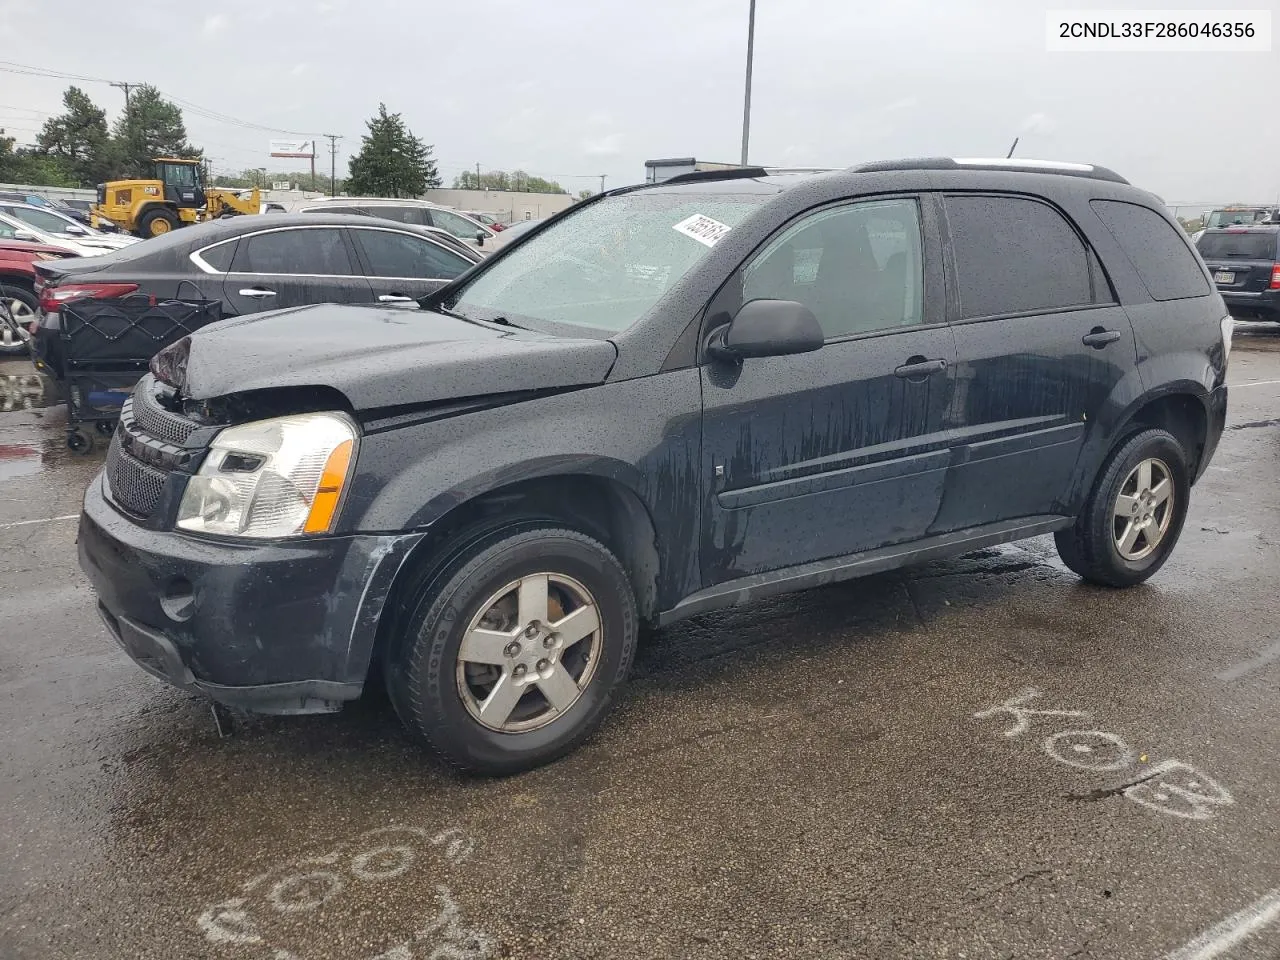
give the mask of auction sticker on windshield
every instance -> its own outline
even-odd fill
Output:
[[[673,229],[700,242],[709,247],[713,247],[731,228],[727,225],[701,214],[695,214],[673,225]]]

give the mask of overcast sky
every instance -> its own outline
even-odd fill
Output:
[[[465,168],[521,168],[559,181],[570,190],[640,181],[645,159],[676,156],[722,161],[738,160],[748,0],[555,0],[539,3],[504,0],[232,0],[176,4],[168,0],[124,0],[110,9],[98,0],[0,0],[0,58],[88,76],[153,83],[168,94],[250,122],[307,134],[341,133],[339,163],[357,147],[364,122],[382,100],[434,148],[446,185]],[[1002,156],[1019,135],[1018,156],[1101,162],[1170,201],[1276,200],[1280,195],[1280,124],[1276,123],[1280,53],[1068,54],[1045,52],[1045,11],[1049,6],[1023,0],[904,0],[863,4],[846,0],[758,0],[750,159],[764,164],[834,166],[909,155]],[[296,167],[305,162],[272,160],[266,156],[270,133],[203,118],[187,112],[189,136],[223,169]],[[57,111],[66,81],[0,72],[0,125],[28,143],[46,115]],[[124,103],[121,92],[96,82],[79,84],[114,116]],[[1212,7],[1214,3],[1161,0],[1162,7]],[[1237,5],[1268,8],[1275,0]]]

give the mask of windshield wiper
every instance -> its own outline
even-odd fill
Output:
[[[431,309],[456,319],[461,319],[469,322],[472,319],[463,314],[440,305],[435,305]]]
[[[487,321],[495,324],[520,329],[528,329],[510,321],[506,316],[495,316]]]

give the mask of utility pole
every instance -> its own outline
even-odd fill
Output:
[[[741,153],[741,165],[745,167],[748,163],[748,153],[750,118],[750,109],[752,74],[754,30],[756,0],[750,0],[745,83],[743,127]]]
[[[311,155],[310,159],[311,173],[311,191],[316,192],[316,168],[315,164],[316,154],[316,141],[313,139],[311,143]]]
[[[131,107],[130,96],[132,87],[137,85],[126,82],[110,82],[109,86],[123,90],[125,98],[125,106],[124,121],[126,143],[132,142],[134,131],[132,126]],[[129,175],[141,175],[142,171],[131,170]]]
[[[600,175],[600,182],[601,180],[600,188],[600,192],[604,194],[605,188],[605,180],[607,175]]]
[[[336,142],[341,139],[343,135],[324,134],[325,137],[330,140],[331,168],[331,196],[336,196],[336,153],[337,151]]]
[[[1012,158],[1014,152],[1018,144],[1020,138],[1016,136],[1006,156],[1006,159]]]
[[[481,188],[481,176],[480,171],[481,165],[478,161],[476,164],[476,184],[475,189],[480,190]]]

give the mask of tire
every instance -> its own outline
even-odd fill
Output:
[[[93,435],[83,430],[78,430],[68,433],[65,444],[69,450],[78,455],[85,456],[93,451],[95,444]]]
[[[147,211],[140,219],[138,229],[139,234],[143,239],[166,234],[180,226],[180,221],[177,215],[167,208],[159,207]]]
[[[39,318],[39,307],[38,298],[30,291],[14,285],[0,284],[0,301],[9,311],[19,328],[11,328],[5,321],[0,321],[0,355],[22,354],[28,352],[29,335],[26,329],[26,324]]]
[[[1175,437],[1163,429],[1149,429],[1128,438],[1110,454],[1075,525],[1054,534],[1061,561],[1088,582],[1119,588],[1140,584],[1156,573],[1169,557],[1181,533],[1189,504],[1190,480],[1186,452]],[[1163,500],[1162,480],[1168,480],[1171,500]],[[1144,474],[1139,470],[1145,463],[1148,473],[1144,476],[1150,496],[1143,495]]]
[[[552,761],[580,746],[603,720],[633,661],[639,621],[630,581],[621,564],[607,548],[588,536],[541,521],[489,531],[440,569],[399,611],[397,631],[386,649],[384,670],[389,696],[405,727],[431,751],[459,770],[490,776],[514,774]],[[463,656],[463,636],[485,615],[485,643],[468,645],[473,656]],[[546,606],[544,626],[527,631],[540,593]],[[576,641],[572,638],[593,622],[597,625]],[[502,683],[511,697],[493,696]],[[553,696],[562,701],[563,712],[552,706]]]

